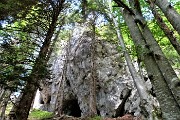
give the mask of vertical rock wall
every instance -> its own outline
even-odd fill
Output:
[[[112,116],[116,114],[116,110],[123,100],[123,94],[126,94],[127,90],[132,88],[133,85],[132,80],[129,74],[126,70],[126,67],[122,57],[122,54],[117,51],[116,45],[105,41],[96,39],[96,51],[95,60],[97,84],[97,107],[98,111],[101,116]],[[89,30],[84,27],[79,26],[75,30],[71,40],[70,41],[67,66],[66,79],[66,83],[64,91],[64,101],[71,99],[77,99],[79,106],[81,110],[81,116],[87,116],[89,111],[89,104],[90,86],[89,86],[91,78],[91,50],[92,34]],[[66,97],[70,92],[73,97],[71,98]]]
[[[50,102],[52,106],[61,107],[57,103],[58,99],[57,96],[63,89],[63,106],[62,108],[65,114],[73,115],[75,116],[79,114],[72,111],[77,111],[81,112],[81,116],[87,116],[89,111],[90,79],[91,81],[91,50],[92,34],[86,25],[82,26],[76,26],[71,39],[68,44],[67,42],[68,51],[64,49],[62,50],[62,54],[55,60],[53,65],[52,70],[56,77],[53,79],[51,91],[51,102]],[[102,116],[110,116],[110,117],[118,115],[122,115],[126,113],[136,113],[136,115],[139,115],[141,110],[139,106],[140,100],[136,90],[134,87],[132,79],[127,69],[126,63],[124,61],[123,55],[116,50],[117,46],[114,44],[104,41],[106,40],[101,40],[96,37],[96,52],[95,57],[96,75],[97,84],[96,88],[97,102],[97,107],[98,113]],[[63,74],[66,76],[64,80],[64,86],[59,88],[59,83],[62,83]],[[63,73],[63,68],[66,68],[66,73]],[[54,111],[56,107],[52,107]]]

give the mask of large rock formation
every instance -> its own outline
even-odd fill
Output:
[[[81,26],[80,25],[75,27],[71,40],[63,46],[67,46],[62,50],[61,56],[60,54],[54,61],[53,65],[52,70],[55,75],[51,85],[51,99],[50,103],[51,109],[47,110],[51,111],[55,110],[58,111],[58,107],[62,108],[63,112],[66,114],[76,116],[87,116],[89,111],[90,95],[91,66],[91,54],[92,56],[91,50],[92,34],[90,30],[85,25]],[[126,113],[132,113],[137,116],[141,114],[140,101],[140,99],[135,88],[131,77],[129,73],[124,59],[122,54],[117,49],[117,45],[111,43],[103,40],[96,38],[95,63],[94,63],[96,70],[95,69],[97,84],[96,88],[97,102],[97,107],[98,113],[102,116],[120,116]],[[49,93],[42,93],[46,95],[49,95]],[[57,101],[61,101],[63,99],[62,103]],[[150,83],[147,84],[150,86]]]

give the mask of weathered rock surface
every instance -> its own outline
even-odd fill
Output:
[[[67,43],[68,51],[65,47],[62,51],[62,54],[57,57],[53,64],[52,70],[55,75],[54,79],[52,80],[51,89],[51,100],[49,104],[51,105],[51,111],[55,110],[59,105],[57,101],[62,97],[57,97],[57,94],[62,93],[59,91],[63,91],[63,107],[62,108],[65,114],[72,115],[78,117],[80,112],[80,116],[87,116],[89,111],[90,90],[90,86],[89,86],[91,78],[91,49],[92,35],[88,27],[84,26],[77,26],[73,33],[71,40]],[[139,106],[140,104],[140,99],[135,88],[131,77],[129,73],[125,62],[122,53],[117,52],[117,46],[114,44],[96,38],[96,47],[95,62],[94,64],[96,68],[95,72],[96,72],[97,87],[96,88],[97,102],[97,106],[98,114],[105,117],[110,117],[118,115],[122,116],[127,113],[131,113],[137,116],[141,114],[140,112],[141,110]],[[58,84],[62,84],[64,81],[63,88],[61,85],[60,89]],[[63,68],[66,68],[65,72],[63,72]],[[66,77],[63,80],[63,74]],[[147,85],[150,86],[150,83]]]

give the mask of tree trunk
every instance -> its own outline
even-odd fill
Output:
[[[92,26],[92,31],[93,35],[92,35],[91,50],[91,73],[90,88],[90,97],[89,95],[90,99],[90,104],[89,102],[90,111],[89,115],[92,117],[96,116],[97,115],[96,102],[96,88],[97,76],[96,71],[95,56],[95,52],[96,46],[95,48],[96,44],[95,46],[96,42],[95,35],[95,21],[96,19],[94,11],[93,12],[93,18],[92,18],[93,20],[91,21],[92,23],[91,22]]]
[[[117,26],[119,26],[116,20],[113,15],[112,10],[109,4],[109,10],[107,11],[111,11],[109,13],[110,18],[112,18],[117,34],[117,36],[119,40],[119,44],[122,48],[122,50],[124,53],[125,59],[127,63],[129,69],[132,77],[134,81],[135,86],[141,99],[143,107],[145,108],[145,113],[147,113],[149,114],[145,116],[149,118],[149,120],[159,119],[156,117],[158,116],[154,116],[154,119],[153,117],[152,110],[153,112],[155,108],[157,109],[158,107],[155,105],[154,104],[152,100],[152,96],[151,96],[146,87],[145,85],[144,87],[145,82],[137,72],[131,60],[131,58],[128,52],[127,52],[125,44],[119,27]],[[151,97],[149,97],[150,95]],[[154,108],[152,107],[156,107]]]
[[[174,28],[179,34],[180,36],[180,14],[178,14],[178,13],[173,7],[167,0],[153,0],[156,5],[160,8],[167,18],[171,24]]]
[[[5,90],[4,89],[1,85],[0,87],[0,101],[2,101]]]
[[[159,69],[156,62],[154,58],[150,53],[151,53],[148,47],[145,42],[144,37],[143,37],[141,32],[134,20],[134,17],[126,10],[123,11],[123,16],[128,27],[130,31],[131,36],[132,36],[134,43],[136,47],[137,55],[138,53],[138,58],[144,62],[149,77],[154,88],[154,91],[158,100],[159,101],[162,112],[162,115],[163,119],[169,119],[176,120],[180,118],[180,110],[177,103],[174,98],[169,88],[164,79],[163,75]],[[156,114],[157,111],[151,111]]]
[[[136,5],[134,0],[129,0],[131,7],[134,8],[136,8],[132,10],[136,12],[141,19],[139,19],[139,22],[143,22],[139,24],[139,25],[141,29],[142,34],[145,40],[146,45],[150,48],[151,52],[151,55],[154,56],[155,60],[157,64],[169,87],[173,94],[173,95],[179,106],[180,108],[180,81],[172,67],[166,57],[163,53],[159,45],[156,41],[153,35],[147,25],[148,24],[142,24],[145,20],[142,15],[141,12],[141,10],[135,7]]]
[[[14,107],[13,111],[11,112],[10,116],[15,117],[15,119],[20,120],[26,120],[28,118],[30,107],[31,109],[32,102],[36,93],[36,91],[38,87],[33,84],[32,84],[28,82],[26,85],[21,97],[20,101],[18,101]]]
[[[6,91],[5,91],[3,95],[2,94],[3,98],[2,101],[0,103],[0,120],[5,120],[5,112],[8,102],[10,99],[11,92],[8,90]]]
[[[82,11],[83,21],[84,23],[87,17],[87,3],[88,5],[87,0],[82,0],[81,3]]]
[[[14,113],[17,119],[20,120],[27,120],[32,103],[33,100],[36,92],[37,91],[39,82],[40,82],[39,75],[41,71],[42,67],[44,67],[47,63],[48,62],[46,57],[48,53],[49,48],[54,31],[56,27],[56,23],[61,10],[63,9],[63,4],[65,0],[59,0],[53,9],[52,20],[46,35],[46,37],[41,48],[38,56],[36,60],[31,74],[24,89],[23,94],[20,100],[18,105],[14,107],[16,108],[15,109]]]
[[[159,26],[163,31],[168,38],[171,43],[179,55],[180,55],[180,44],[176,37],[175,38],[173,30],[169,30],[171,29],[166,25],[161,16],[158,12],[155,7],[156,7],[154,3],[153,4],[152,0],[148,0],[148,2],[150,5],[151,10],[153,14],[156,19],[157,23]]]

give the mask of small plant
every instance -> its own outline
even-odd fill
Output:
[[[51,112],[44,111],[36,109],[34,109],[30,112],[29,117],[29,119],[32,120],[36,119],[39,120],[43,120],[48,119],[53,117],[53,113]]]
[[[5,113],[7,116],[11,110],[13,106],[13,105],[10,101],[7,105]]]
[[[99,116],[95,116],[95,117],[89,119],[92,120],[101,120],[103,119]]]

